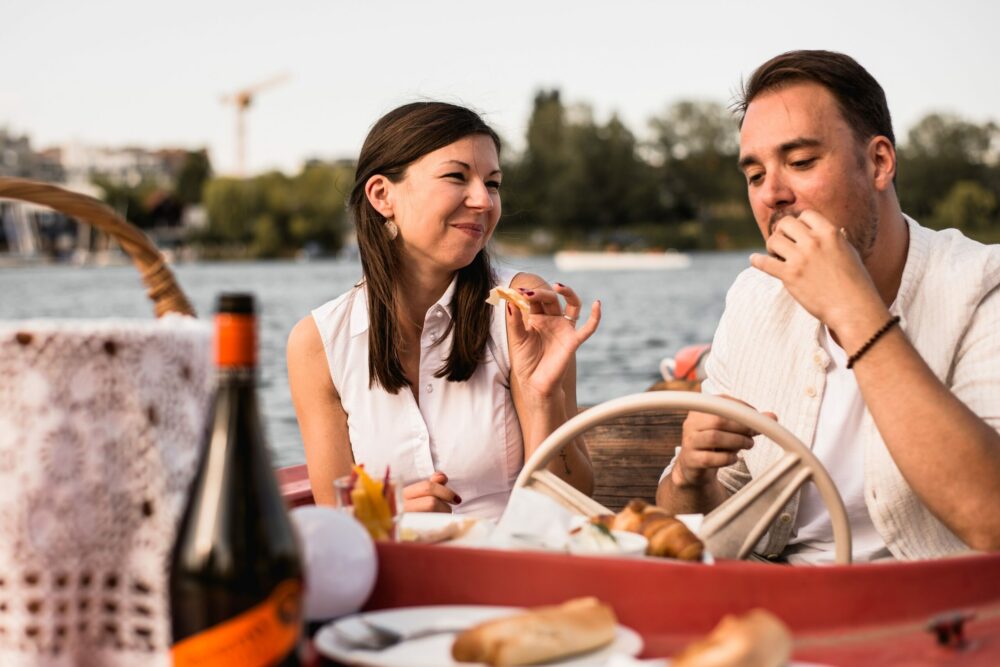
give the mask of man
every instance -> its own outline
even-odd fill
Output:
[[[890,116],[882,88],[866,70],[846,55],[822,51],[798,51],[780,55],[760,67],[746,84],[741,101],[739,169],[745,174],[752,211],[769,253],[756,254],[730,290],[708,364],[704,391],[739,399],[771,415],[809,446],[829,470],[845,502],[852,528],[855,560],[935,558],[966,551],[1000,549],[1000,246],[983,246],[951,230],[936,233],[903,215],[894,187],[897,162]],[[712,415],[692,412],[685,421],[681,449],[658,486],[657,503],[676,512],[708,512],[780,457],[780,448],[741,425]],[[757,547],[767,559],[827,563],[834,556],[829,516],[811,483],[794,496]]]

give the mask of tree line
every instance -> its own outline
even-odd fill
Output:
[[[745,179],[737,169],[738,135],[735,118],[723,104],[710,101],[679,101],[648,121],[641,134],[628,127],[616,113],[599,122],[589,105],[566,105],[558,89],[537,91],[521,151],[505,150],[502,156],[504,215],[495,237],[503,246],[526,251],[550,251],[561,247],[719,249],[758,246],[761,242],[747,203]],[[311,254],[335,254],[350,240],[351,226],[344,206],[354,178],[352,161],[326,162],[312,161],[291,177],[275,171],[244,180],[204,175],[199,198],[207,211],[208,224],[189,239],[209,255],[252,257],[287,257],[305,249]],[[994,122],[976,123],[953,114],[931,113],[910,128],[898,145],[897,189],[904,210],[925,225],[937,228],[954,227],[983,242],[1000,243],[1000,127]],[[193,200],[189,182],[186,197]]]

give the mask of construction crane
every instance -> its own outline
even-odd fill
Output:
[[[225,104],[233,104],[236,108],[237,121],[236,134],[236,147],[237,155],[236,160],[238,176],[242,177],[246,175],[246,134],[245,115],[246,111],[252,104],[255,96],[262,91],[287,81],[291,76],[287,73],[283,73],[275,76],[222,97],[221,101]]]

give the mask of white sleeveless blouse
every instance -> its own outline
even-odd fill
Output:
[[[348,418],[348,429],[354,460],[379,475],[388,464],[404,484],[428,478],[436,470],[448,475],[448,485],[463,501],[452,509],[454,513],[497,520],[502,512],[523,462],[523,439],[510,391],[510,367],[503,301],[493,315],[485,359],[467,382],[453,382],[435,376],[450,351],[452,334],[444,336],[451,318],[449,307],[456,284],[454,279],[438,302],[427,311],[420,343],[419,406],[408,387],[393,395],[378,386],[369,389],[367,293],[363,284],[312,311],[324,346],[330,373]],[[514,274],[502,276],[501,282],[507,286]]]

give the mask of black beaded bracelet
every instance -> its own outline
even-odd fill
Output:
[[[869,339],[859,350],[849,357],[846,366],[849,369],[866,353],[871,346],[895,325],[900,322],[900,316],[893,316],[877,331],[872,335]]]

